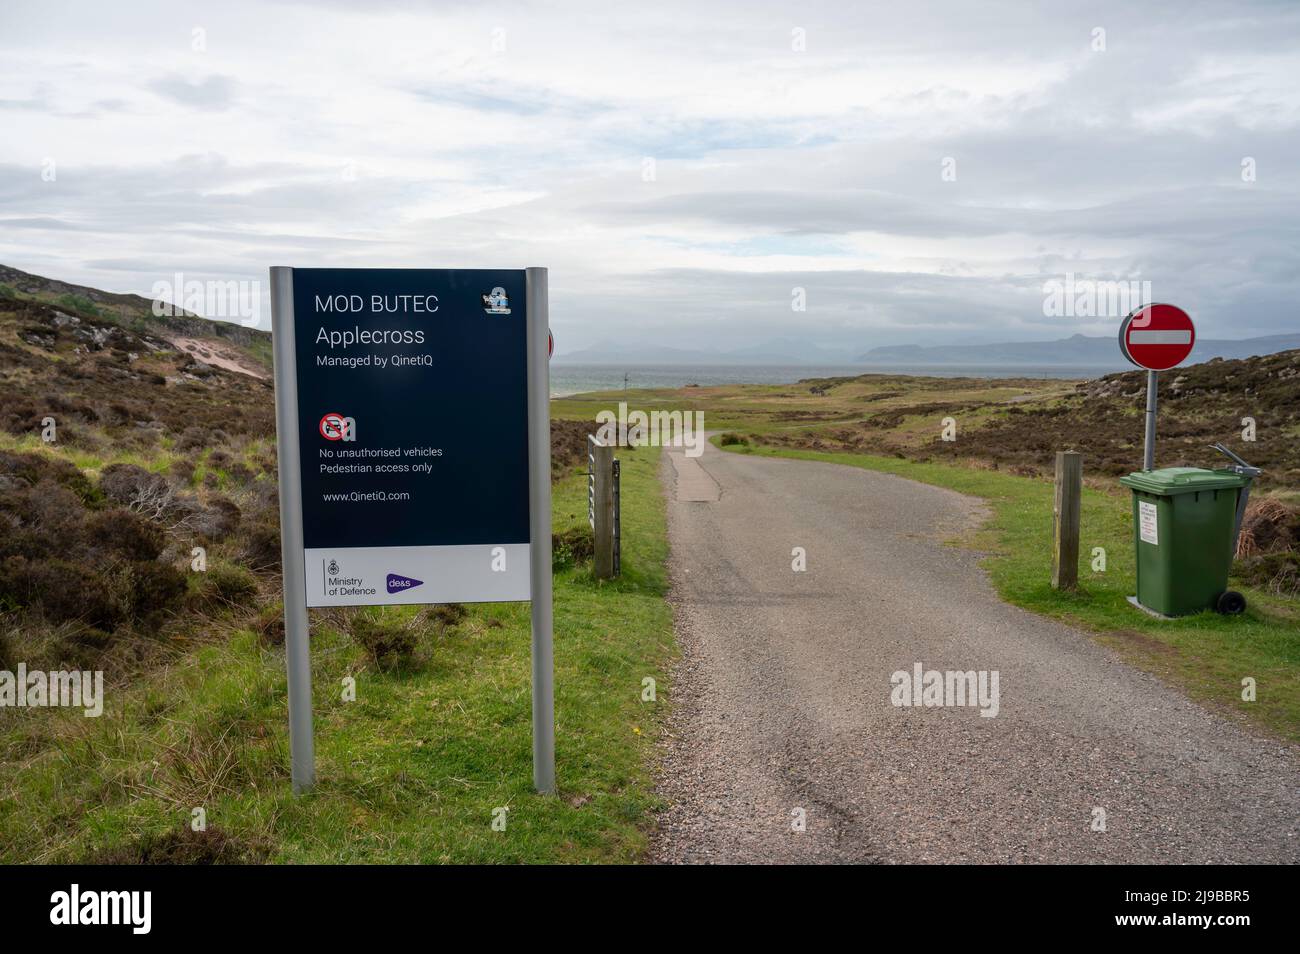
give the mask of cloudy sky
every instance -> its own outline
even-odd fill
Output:
[[[855,353],[879,344],[985,341],[1114,333],[1119,318],[1045,316],[1045,281],[1149,281],[1155,299],[1183,305],[1206,338],[1300,331],[1300,2],[800,2],[302,3],[75,3],[3,1],[0,25],[0,263],[109,290],[147,293],[162,278],[265,281],[267,266],[551,267],[552,319],[560,355],[607,340],[687,347],[738,347],[786,336]],[[794,288],[805,289],[806,311],[792,310]]]

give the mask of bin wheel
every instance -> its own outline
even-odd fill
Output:
[[[1216,608],[1219,613],[1226,615],[1238,615],[1244,612],[1246,605],[1246,598],[1239,592],[1228,590],[1219,596],[1216,603]]]

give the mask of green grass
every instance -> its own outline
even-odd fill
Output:
[[[50,457],[69,461],[89,476],[95,476],[110,464],[134,464],[156,473],[165,473],[181,456],[171,452],[164,446],[160,449],[145,450],[109,448],[102,452],[90,451],[76,445],[57,441],[52,444],[45,444],[38,431],[17,436],[0,431],[0,450],[24,453],[39,453]]]
[[[629,862],[641,855],[652,807],[651,770],[673,648],[671,612],[665,601],[667,545],[655,450],[624,454],[624,575],[614,582],[595,581],[586,567],[561,569],[554,575],[558,797],[541,797],[532,792],[529,611],[527,604],[480,605],[461,626],[427,637],[425,666],[386,675],[373,669],[349,637],[316,618],[312,653],[318,784],[310,794],[296,798],[289,793],[286,688],[283,651],[263,648],[251,631],[233,630],[126,687],[108,688],[104,716],[96,720],[62,710],[5,710],[0,721],[0,861],[71,862],[188,826],[193,808],[204,807],[209,827],[248,844],[264,845],[274,862]],[[586,522],[585,477],[574,471],[554,488],[555,530]],[[660,703],[642,703],[642,679],[657,680]],[[356,677],[356,702],[342,702],[342,679]],[[492,831],[493,809],[508,807],[506,831]]]
[[[102,318],[106,317],[100,308],[92,301],[86,297],[70,293],[66,293],[55,299],[55,304],[89,317]]]
[[[246,347],[247,352],[268,371],[273,370],[273,349],[270,335],[260,336],[255,335]]]
[[[1001,598],[1032,611],[1092,630],[1100,641],[1120,651],[1130,662],[1156,673],[1218,711],[1234,713],[1284,738],[1300,741],[1300,609],[1295,602],[1241,587],[1251,604],[1245,615],[1233,618],[1207,612],[1170,621],[1159,620],[1133,608],[1126,600],[1134,591],[1134,558],[1129,494],[1085,488],[1082,502],[1080,588],[1076,593],[1061,592],[1050,587],[1053,491],[1052,481],[960,466],[867,455],[732,445],[725,451],[831,462],[885,472],[983,498],[991,505],[991,518],[971,544],[990,553],[985,565]],[[1242,679],[1255,678],[1258,698],[1253,702],[1242,701]],[[1105,549],[1107,567],[1103,573],[1091,570],[1093,547]]]
[[[1023,379],[996,381],[973,379],[929,378],[884,374],[867,374],[854,378],[809,379],[801,383],[717,385],[713,386],[620,390],[570,395],[552,400],[552,415],[558,417],[592,420],[599,410],[616,409],[622,400],[632,409],[704,411],[709,430],[742,430],[751,434],[770,434],[798,430],[819,433],[853,423],[882,412],[939,402],[966,405],[989,405],[977,411],[968,408],[962,415],[964,423],[987,417],[1010,402],[1030,399],[1050,402],[1073,390],[1074,382],[1050,379]],[[928,439],[937,428],[940,414],[912,420],[910,428]],[[813,386],[826,387],[824,393],[812,394]]]

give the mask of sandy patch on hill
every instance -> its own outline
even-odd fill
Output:
[[[252,363],[236,349],[230,346],[215,343],[210,339],[202,339],[186,337],[176,337],[169,340],[177,349],[190,354],[204,363],[230,371],[247,375],[260,379],[265,379],[270,377],[264,369]]]

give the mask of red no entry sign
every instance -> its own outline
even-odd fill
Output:
[[[1192,320],[1182,309],[1169,304],[1153,303],[1136,309],[1126,317],[1120,327],[1119,338],[1121,350],[1128,360],[1139,367],[1152,371],[1168,370],[1178,365],[1190,355],[1195,342],[1195,332]]]

